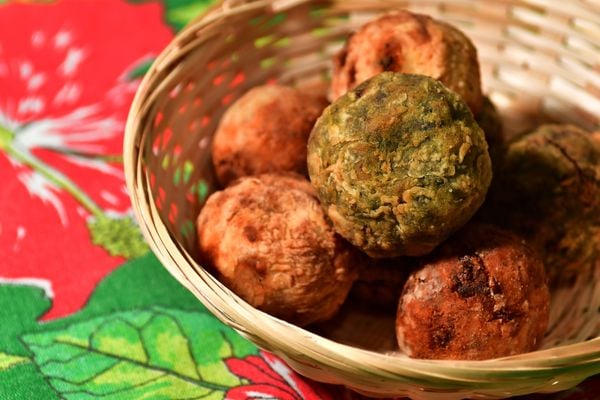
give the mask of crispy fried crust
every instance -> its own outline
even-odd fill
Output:
[[[264,85],[253,88],[232,105],[225,113],[215,134],[212,147],[213,162],[218,179],[222,185],[226,186],[237,178],[244,176],[286,171],[306,174],[306,143],[313,125],[327,103],[323,97],[314,96],[293,88],[279,85]]]
[[[344,301],[357,274],[354,266],[353,249],[335,233],[327,221],[309,182],[298,176],[261,175],[257,177],[240,178],[224,191],[214,193],[208,200],[198,217],[197,224],[200,248],[204,258],[213,266],[222,282],[252,305],[273,315],[300,325],[328,319],[335,313]]]
[[[397,337],[400,348],[413,358],[444,359],[487,359],[516,354],[533,350],[538,347],[547,328],[549,313],[549,293],[543,265],[538,255],[517,236],[489,225],[470,225],[436,251],[408,280],[399,303],[396,324]]]
[[[331,98],[335,100],[364,81],[379,73],[387,71],[426,75],[439,80],[446,86],[460,95],[477,116],[482,106],[482,99],[479,67],[476,49],[469,39],[461,32],[452,26],[424,15],[401,11],[388,14],[366,24],[349,38],[345,46],[335,58],[331,90]]]

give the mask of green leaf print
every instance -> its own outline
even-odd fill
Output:
[[[239,378],[229,372],[222,359],[229,356],[242,357],[256,353],[256,348],[227,327],[219,323],[209,313],[177,310],[161,307],[151,307],[145,310],[136,310],[116,313],[83,321],[59,329],[24,336],[23,341],[34,355],[34,361],[54,389],[67,399],[85,399],[100,396],[106,399],[142,398],[167,399],[185,398],[220,399],[229,388],[241,384]]]
[[[6,370],[0,371],[0,399],[5,400],[28,400],[32,399],[49,400],[59,400],[60,398],[45,379],[36,366],[30,359],[30,362],[17,364]]]
[[[15,284],[1,284],[0,289],[0,351],[3,355],[0,362],[5,368],[0,367],[0,399],[4,400],[23,399],[37,399],[52,400],[58,398],[46,382],[41,374],[30,360],[31,354],[19,339],[23,333],[33,331],[39,327],[38,318],[50,307],[51,302],[42,288]]]
[[[126,263],[106,277],[98,286],[82,310],[68,317],[41,323],[37,320],[50,306],[50,300],[41,288],[9,284],[0,284],[0,352],[30,359],[0,371],[0,399],[97,399],[102,392],[102,398],[117,400],[198,398],[214,400],[223,398],[224,390],[243,384],[239,378],[230,373],[223,361],[231,356],[241,358],[258,353],[257,348],[211,315],[201,303],[166,271],[152,253]]]
[[[127,262],[109,274],[98,284],[88,302],[80,312],[64,319],[51,322],[51,329],[59,329],[67,325],[110,313],[161,306],[173,309],[203,312],[209,313],[201,302],[189,291],[179,284],[160,263],[153,253],[149,253],[144,256]],[[221,324],[218,320],[214,318],[214,325]]]
[[[0,371],[6,370],[14,366],[28,361],[28,358],[17,356],[12,355],[0,352]]]
[[[166,8],[166,21],[177,31],[181,30],[186,24],[206,10],[208,7],[217,2],[214,0],[164,0]]]
[[[15,355],[28,357],[30,354],[20,341],[19,336],[26,332],[30,332],[38,327],[38,323],[37,319],[43,315],[51,306],[51,301],[43,290],[38,287],[13,284],[2,284],[0,288],[0,351]]]
[[[126,73],[126,80],[132,81],[137,79],[141,79],[149,70],[151,66],[155,59],[153,58],[143,60],[132,68],[131,70]]]

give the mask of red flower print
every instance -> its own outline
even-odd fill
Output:
[[[302,378],[294,372],[280,359],[269,353],[261,351],[258,356],[253,355],[242,359],[232,358],[225,360],[226,364],[232,373],[249,381],[247,385],[239,386],[231,389],[226,393],[225,400],[331,400],[332,398],[320,384]]]
[[[157,3],[132,4],[117,0],[63,0],[47,5],[8,4],[0,9],[0,67],[0,207],[0,279],[39,279],[54,295],[54,306],[46,318],[62,316],[80,308],[99,280],[126,258],[146,250],[141,244],[127,239],[133,233],[139,235],[133,223],[121,165],[123,130],[130,103],[138,83],[127,79],[127,73],[158,54],[171,38],[170,28],[162,24],[161,6]]]

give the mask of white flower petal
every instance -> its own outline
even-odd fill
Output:
[[[86,55],[83,49],[74,48],[70,48],[67,52],[65,59],[59,68],[59,70],[63,75],[67,76],[71,76],[75,75],[81,63],[84,59]]]
[[[42,73],[35,73],[28,82],[27,85],[27,90],[30,91],[34,91],[38,89],[45,83],[46,79],[46,75]]]
[[[26,231],[25,227],[21,226],[19,226],[18,225],[16,234],[17,233],[15,242],[13,246],[13,251],[17,252],[20,248],[20,243],[26,236],[27,231]]]
[[[8,129],[14,132],[17,129],[18,125],[16,122],[11,119],[8,115],[4,113],[2,109],[0,109],[0,125],[7,129]]]
[[[19,130],[18,134],[15,138],[16,143],[27,149],[40,148],[50,148],[64,146],[64,141],[62,136],[53,132],[53,125],[52,120],[36,120]]]
[[[53,206],[57,213],[63,226],[68,226],[68,218],[64,206],[58,197],[56,193],[60,190],[47,179],[44,176],[37,172],[29,170],[21,171],[17,176],[18,178],[27,189],[31,196],[40,198],[44,203],[48,203]]]
[[[102,160],[93,159],[77,156],[69,156],[66,158],[74,164],[96,170],[105,174],[114,176],[120,179],[124,179],[124,174],[122,169],[109,164]]]
[[[120,82],[110,90],[106,95],[107,99],[116,105],[121,106],[128,106],[131,100],[132,93],[134,93],[137,88],[139,83],[136,81],[129,82]]]
[[[103,199],[110,204],[114,206],[119,204],[119,199],[113,194],[107,191],[103,190],[100,194],[101,198]]]
[[[25,227],[23,226],[18,226],[17,231],[17,240],[21,240],[25,237],[27,232]]]
[[[9,155],[7,155],[7,158],[12,167],[17,168],[18,168],[22,167],[22,163],[17,160],[13,157]]]
[[[97,144],[98,141],[120,135],[122,131],[122,123],[112,118],[98,118],[93,115],[98,107],[88,106],[79,108],[68,114],[59,118],[51,119],[43,119],[32,122],[19,130],[15,140],[27,149],[40,148],[49,148],[101,153],[105,150],[102,146]]]
[[[39,288],[43,290],[45,294],[48,298],[54,298],[54,294],[51,281],[45,279],[35,278],[8,278],[0,277],[0,284],[8,285],[23,286],[34,286]]]
[[[72,40],[72,33],[68,31],[62,30],[55,35],[54,40],[54,44],[56,48],[63,48],[71,44]]]
[[[46,36],[44,32],[42,31],[36,31],[32,33],[31,38],[31,42],[34,47],[40,47],[44,44],[46,40]]]
[[[31,62],[29,61],[24,61],[19,64],[19,73],[22,80],[26,80],[31,77],[31,76],[33,72],[33,67]]]
[[[281,361],[277,359],[265,359],[268,365],[282,377],[286,382],[290,386],[299,394],[302,393],[297,384],[296,380],[292,376],[293,373],[289,367]]]
[[[56,95],[53,100],[53,104],[58,105],[68,104],[72,104],[78,101],[81,95],[82,91],[80,85],[72,82],[67,82],[60,90]]]
[[[67,138],[69,142],[73,142],[96,141],[102,139],[110,138],[121,134],[124,126],[123,122],[110,117],[99,117],[94,115],[97,111],[98,106],[87,106],[79,108],[68,114],[58,119],[53,119],[53,130],[60,132],[68,132]]]
[[[104,209],[104,216],[111,219],[122,219],[127,217],[131,218],[137,225],[137,222],[133,214],[133,210],[131,208],[125,211],[120,211],[112,209]],[[89,217],[93,219],[93,216]]]
[[[39,97],[35,96],[25,97],[19,101],[18,109],[18,113],[23,114],[30,112],[38,113],[43,111],[45,107],[45,104],[43,99]]]
[[[246,393],[247,397],[252,399],[261,400],[278,400],[277,398],[270,394],[256,391],[254,390],[247,390]]]

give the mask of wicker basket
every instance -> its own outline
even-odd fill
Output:
[[[509,134],[548,120],[572,122],[591,130],[600,126],[600,4],[598,0],[450,1],[418,0],[412,1],[344,0],[319,1],[299,0],[244,0],[223,2],[191,24],[161,53],[142,83],[132,107],[125,138],[125,169],[134,208],[147,240],[166,268],[217,316],[259,346],[278,354],[300,373],[320,381],[345,385],[361,393],[378,397],[407,395],[415,399],[499,398],[535,392],[553,392],[572,387],[589,376],[600,373],[600,261],[588,267],[571,286],[553,292],[550,328],[540,351],[494,360],[473,362],[419,361],[395,352],[391,319],[347,310],[332,324],[326,324],[310,332],[257,311],[223,286],[198,264],[194,221],[208,195],[216,188],[210,158],[210,141],[220,118],[229,104],[254,85],[274,81],[322,90],[326,88],[332,55],[340,48],[347,34],[377,14],[398,7],[429,14],[457,25],[472,38],[478,48],[484,88],[502,112]]]

